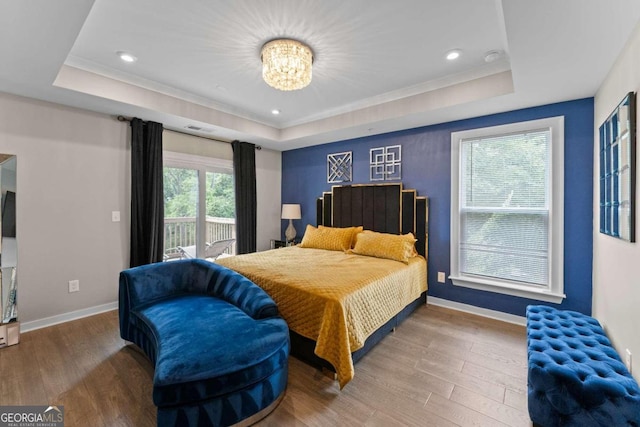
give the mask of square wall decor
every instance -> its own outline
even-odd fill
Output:
[[[636,137],[636,94],[630,91],[600,127],[599,132],[600,141],[599,150],[600,172],[599,176],[600,196],[600,232],[615,237],[631,242],[635,241],[635,180],[636,167],[635,163]]]
[[[327,182],[329,183],[352,182],[352,153],[350,150],[349,152],[335,153],[327,155]]]
[[[401,145],[396,145],[394,146],[380,147],[370,149],[370,181],[389,180],[401,180]]]

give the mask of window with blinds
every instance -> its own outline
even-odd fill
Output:
[[[460,144],[461,167],[460,188],[460,273],[495,278],[535,285],[549,285],[549,169],[551,132],[548,128],[542,130],[477,139],[462,140]]]
[[[538,294],[543,293],[552,300],[563,297],[562,271],[563,197],[563,121],[560,117],[467,131],[452,133],[452,164],[451,277],[453,284],[494,291],[532,298],[531,293]]]

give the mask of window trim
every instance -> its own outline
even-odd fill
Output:
[[[451,133],[451,195],[450,244],[450,278],[454,285],[486,291],[556,303],[560,303],[566,296],[564,292],[564,128],[564,116],[555,117],[468,130]],[[460,217],[460,196],[461,169],[460,142],[464,140],[525,132],[548,127],[551,131],[551,169],[549,175],[550,182],[549,219],[549,285],[537,288],[533,285],[526,285],[513,281],[482,278],[476,276],[461,274],[459,269]]]

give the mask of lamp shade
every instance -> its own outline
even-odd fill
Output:
[[[284,219],[301,219],[301,209],[299,204],[283,204],[282,207],[282,213],[281,218]]]

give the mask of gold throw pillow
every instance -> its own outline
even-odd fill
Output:
[[[307,225],[300,247],[321,249],[337,251],[345,251],[350,249],[354,231],[350,228],[339,228],[325,227],[317,228],[311,225]]]
[[[405,235],[397,235],[386,233],[381,233],[370,231],[365,231],[358,234],[354,248],[351,252],[357,254],[399,261],[408,264],[410,258],[416,255],[415,246],[416,240],[412,232]]]

